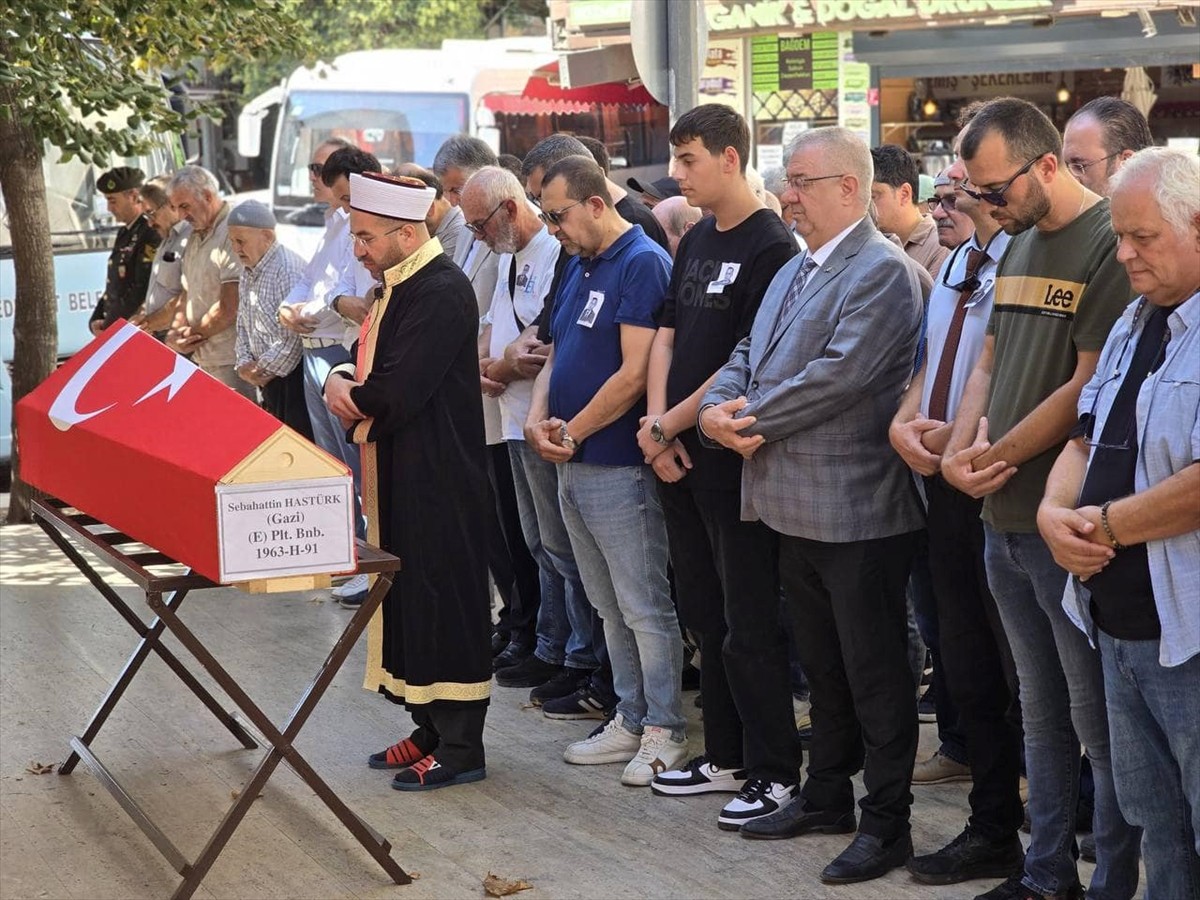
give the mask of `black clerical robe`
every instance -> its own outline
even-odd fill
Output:
[[[434,239],[384,274],[383,296],[374,304],[356,348],[356,386],[350,396],[365,417],[350,433],[363,448],[362,500],[371,542],[400,557],[401,567],[390,593],[369,625],[365,688],[379,691],[410,708],[446,704],[486,705],[490,694],[490,606],[486,562],[488,486],[477,354],[478,312],[471,284]]]

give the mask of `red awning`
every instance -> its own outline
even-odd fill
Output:
[[[483,105],[494,112],[533,115],[544,113],[585,113],[596,105],[656,105],[656,101],[641,83],[612,82],[571,89],[560,87],[558,62],[553,62],[535,70],[520,95],[493,93],[483,96]]]

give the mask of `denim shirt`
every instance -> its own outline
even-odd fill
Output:
[[[1139,392],[1136,405],[1136,430],[1138,446],[1134,492],[1139,494],[1200,460],[1200,291],[1172,312],[1167,323],[1171,336],[1162,365],[1146,379]],[[1194,531],[1146,543],[1155,605],[1161,624],[1159,663],[1166,667],[1179,666],[1200,652],[1200,532]],[[1095,411],[1093,434],[1102,434],[1106,419],[1121,383],[1120,375],[1139,338],[1146,318],[1143,298],[1138,297],[1115,323],[1099,358],[1096,373],[1080,394],[1078,409],[1081,416]],[[1062,605],[1067,615],[1095,644],[1086,586],[1073,577],[1068,582]]]

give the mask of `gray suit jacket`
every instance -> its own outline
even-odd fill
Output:
[[[911,373],[922,315],[921,288],[903,253],[865,218],[835,249],[829,259],[812,273],[801,295],[777,331],[781,308],[804,257],[799,255],[779,270],[765,295],[749,336],[738,344],[705,397],[701,407],[745,395],[750,400],[744,414],[758,417],[747,433],[762,435],[767,441],[742,468],[742,518],[759,519],[780,533],[831,543],[881,538],[920,529],[924,521],[909,471],[888,442],[888,428]]]

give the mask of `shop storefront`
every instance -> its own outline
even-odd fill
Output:
[[[783,144],[799,130],[831,124],[853,127],[871,144],[896,143],[923,154],[927,172],[941,167],[958,109],[974,100],[1014,94],[1037,104],[1061,125],[1078,106],[1098,95],[1131,95],[1126,75],[1150,78],[1135,101],[1147,107],[1154,137],[1161,142],[1200,138],[1200,33],[1195,24],[1200,1],[1172,2],[1165,0],[721,0],[706,0],[708,53],[700,84],[701,101],[728,103],[752,122],[753,160],[761,169],[780,162]],[[631,5],[651,0],[551,0],[552,31],[559,51],[628,40]]]

